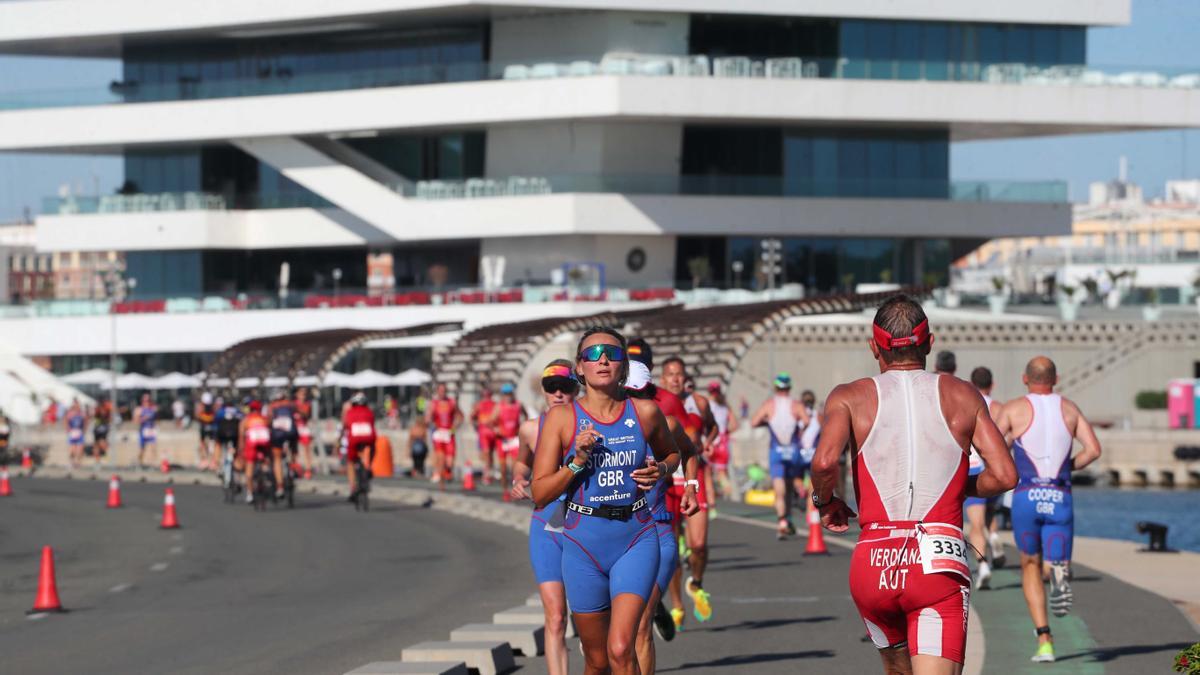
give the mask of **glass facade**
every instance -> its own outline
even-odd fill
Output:
[[[950,264],[959,252],[969,249],[974,240],[848,237],[782,237],[782,272],[776,279],[776,285],[802,283],[809,291],[822,292],[853,289],[857,284],[870,283],[936,284],[946,282]],[[676,282],[679,287],[690,288],[693,282],[690,272],[694,258],[705,258],[711,274],[700,283],[719,287],[764,290],[768,284],[761,262],[763,237],[678,237]]]
[[[178,41],[125,46],[123,82],[113,82],[113,91],[129,101],[189,99],[387,85],[373,81],[383,73],[390,73],[395,85],[477,79],[480,75],[480,65],[487,60],[487,23],[470,23],[457,25],[375,28],[360,30],[297,35],[252,35],[249,29],[245,38],[191,42]],[[340,82],[341,86],[320,86],[328,81]],[[366,77],[371,83],[355,83],[358,77]]]
[[[276,301],[281,264],[288,262],[290,276],[289,289],[298,294],[308,292],[331,292],[334,287],[334,269],[341,269],[341,277],[336,286],[343,292],[365,292],[367,285],[367,249],[362,247],[239,251],[220,250],[134,251],[126,253],[126,277],[137,281],[129,296],[134,299],[198,298],[206,295],[229,297],[243,293],[251,296],[251,306],[256,295],[269,302]],[[429,267],[436,265],[446,266],[446,286],[463,286],[478,283],[479,242],[469,242],[409,246],[393,249],[395,284],[400,289],[431,286]]]
[[[190,192],[222,195],[228,208],[272,208],[301,206],[324,207],[331,205],[315,194],[284,176],[273,167],[231,145],[207,145],[148,150],[127,150],[124,156],[125,180],[120,192],[124,194],[186,193]]]
[[[346,138],[343,142],[411,181],[430,180],[454,180],[484,176],[485,132],[480,131],[433,134],[422,134],[390,135],[371,138]]]
[[[949,136],[945,130],[894,129],[733,127],[689,126],[684,129],[682,170],[685,177],[684,185],[698,185],[697,176],[719,178],[739,194],[834,197],[900,197],[945,199],[949,191]],[[742,177],[741,182],[728,177]]]

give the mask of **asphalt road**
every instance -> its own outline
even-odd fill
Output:
[[[104,510],[105,482],[15,479],[16,497],[0,500],[0,672],[39,673],[221,672],[236,673],[341,673],[373,660],[396,660],[404,646],[431,639],[444,639],[460,624],[489,621],[493,612],[520,604],[533,589],[524,537],[514,530],[445,513],[376,502],[372,513],[361,514],[334,498],[301,495],[300,508],[256,514],[247,507],[223,505],[215,487],[176,486],[182,531],[159,531],[163,486],[125,483],[125,509]],[[770,529],[719,518],[711,524],[711,562],[705,583],[714,596],[715,618],[702,626],[689,616],[685,631],[671,643],[658,643],[660,673],[794,672],[873,673],[880,665],[847,592],[849,549],[831,545],[828,557],[804,557],[804,537],[776,543]],[[1010,568],[996,572],[993,590],[972,595],[986,638],[985,672],[1166,673],[1173,654],[1198,636],[1169,602],[1080,565],[1076,570],[1076,611],[1065,620],[1053,620],[1060,662],[1035,668],[1028,660],[1034,641],[1016,575]],[[55,546],[60,594],[70,613],[31,619],[24,615],[34,598],[41,545]],[[723,504],[721,512],[770,524],[771,514],[763,509]],[[542,658],[517,659],[522,673],[545,673]],[[572,672],[581,672],[582,660],[571,640]]]
[[[164,487],[125,482],[123,510],[105,510],[106,482],[17,479],[12,483],[17,496],[0,500],[0,673],[342,673],[373,660],[398,660],[404,646],[428,639],[446,639],[453,628],[522,602],[529,592],[525,541],[511,529],[434,511],[379,503],[366,515],[333,498],[301,495],[296,510],[255,513],[247,506],[223,505],[217,488],[175,486],[181,530],[159,530]],[[25,614],[34,601],[42,545],[54,546],[60,596],[69,613],[30,620]]]

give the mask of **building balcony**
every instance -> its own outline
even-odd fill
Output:
[[[117,81],[92,87],[5,93],[0,96],[0,110],[71,107],[266,96],[496,80],[515,81],[610,76],[792,80],[810,79],[957,82],[1004,84],[1029,86],[1200,89],[1200,68],[1157,68],[1085,65],[1060,65],[845,58],[828,59],[776,58],[754,58],[749,56],[663,55],[608,53],[598,60],[586,57],[569,57],[522,63],[466,62],[368,68],[297,74],[287,67],[268,70],[256,78],[206,79],[198,74],[185,74],[164,82]]]

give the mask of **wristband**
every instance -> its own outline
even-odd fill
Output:
[[[684,484],[685,490],[687,486],[688,487],[692,487],[699,492],[699,483],[698,479],[692,479],[690,480],[686,480]]]
[[[573,474],[577,475],[583,471],[587,467],[577,465],[574,461],[569,461],[566,465]]]

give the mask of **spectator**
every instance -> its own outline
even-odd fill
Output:
[[[428,431],[427,423],[423,416],[417,415],[413,419],[409,429],[408,442],[412,465],[409,475],[415,478],[425,478],[425,463],[428,453],[427,435]]]
[[[184,428],[185,424],[186,409],[184,403],[181,398],[176,397],[172,404],[172,414],[176,427],[180,429]]]

